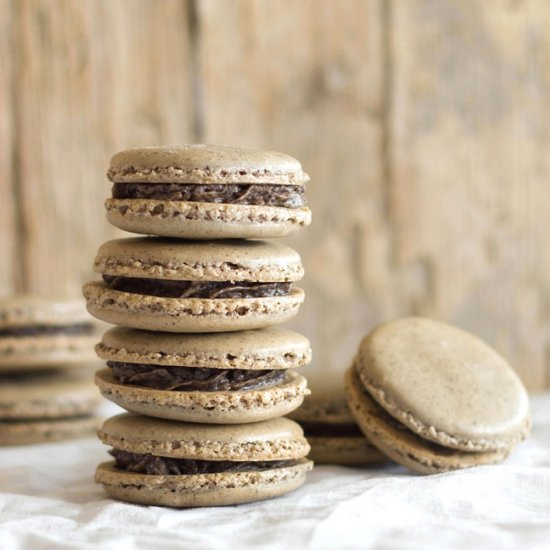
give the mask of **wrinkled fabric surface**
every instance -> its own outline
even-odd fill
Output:
[[[134,505],[109,500],[92,479],[96,463],[110,459],[108,448],[92,438],[46,445],[0,449],[0,545],[2,549],[86,549],[95,547],[125,549],[311,548],[452,549],[513,548],[548,549],[550,540],[550,393],[532,397],[533,433],[504,464],[427,477],[410,474],[396,465],[367,469],[331,466],[315,467],[302,489],[277,499],[233,507],[178,510]]]

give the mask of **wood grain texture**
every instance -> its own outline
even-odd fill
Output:
[[[79,295],[82,282],[89,277],[98,244],[118,233],[105,222],[103,203],[110,187],[104,175],[111,155],[124,147],[202,141],[275,149],[295,155],[312,177],[308,190],[315,223],[287,241],[302,254],[306,268],[306,304],[294,326],[312,338],[315,362],[307,371],[314,389],[337,387],[361,337],[378,321],[418,313],[451,322],[480,334],[508,357],[531,389],[550,387],[550,248],[547,243],[550,195],[550,4],[545,0],[504,0],[496,2],[417,0],[233,0],[131,0],[82,2],[73,0],[0,0],[0,196],[0,296],[18,289],[45,294]]]
[[[348,364],[359,339],[380,315],[371,304],[359,270],[359,262],[371,263],[363,256],[366,252],[375,262],[383,251],[371,249],[371,243],[378,241],[384,221],[379,207],[383,201],[382,140],[383,100],[382,2],[358,0],[300,1],[242,1],[221,3],[214,0],[198,2],[199,68],[203,102],[201,115],[205,142],[226,143],[285,151],[297,157],[311,177],[307,195],[314,213],[313,225],[288,241],[302,256],[307,271],[303,284],[307,294],[306,302],[293,326],[311,339],[315,352],[313,365],[305,370],[314,389],[340,383],[341,374]],[[358,235],[367,235],[367,241],[359,241]]]
[[[18,208],[16,198],[16,194],[18,190],[14,169],[16,162],[13,139],[16,130],[12,108],[12,98],[14,90],[14,59],[12,54],[13,28],[13,22],[12,3],[8,0],[0,0],[0,139],[0,276],[0,296],[6,296],[18,290],[20,278],[20,266],[16,254],[17,243],[18,239],[17,228]]]
[[[163,1],[161,10],[148,0],[113,2],[87,2],[34,0],[13,3],[18,42],[16,48],[20,62],[14,99],[18,130],[16,144],[19,161],[18,173],[21,195],[24,231],[21,253],[23,259],[24,289],[35,293],[79,295],[82,282],[91,276],[91,266],[99,243],[117,233],[105,221],[103,202],[110,188],[105,176],[110,156],[122,148],[150,144],[189,141],[192,122],[191,91],[185,68],[189,66],[189,42],[187,5],[178,1]]]
[[[496,346],[516,366],[531,389],[549,385],[550,287],[550,249],[548,245],[550,189],[550,3],[538,0],[523,2],[434,2],[394,2],[391,12],[391,65],[392,71],[390,137],[390,208],[393,274],[404,278],[395,295],[402,310],[451,321],[472,330]]]

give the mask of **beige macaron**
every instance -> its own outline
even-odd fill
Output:
[[[107,361],[108,367],[96,373],[96,383],[105,397],[130,411],[156,417],[192,422],[227,424],[256,422],[284,415],[299,407],[309,392],[305,377],[291,370],[308,364],[312,356],[309,341],[303,336],[295,332],[278,328],[227,333],[181,334],[143,331],[117,327],[107,332],[96,348],[98,356]]]
[[[100,400],[99,396],[89,377],[83,374],[78,376],[70,372],[44,371],[37,373],[28,373],[10,376],[3,375],[0,385],[0,445],[16,445],[45,442],[91,435],[98,425],[98,419],[95,413]]]
[[[192,239],[243,238],[268,238],[284,236],[311,222],[311,211],[307,208],[304,193],[304,185],[309,179],[296,159],[282,153],[216,145],[191,144],[178,146],[161,146],[130,149],[116,154],[111,160],[108,176],[113,183],[112,198],[106,200],[107,219],[115,226],[134,233]]]
[[[303,269],[299,255],[292,249],[276,242],[234,240],[202,242],[150,237],[111,240],[100,247],[94,265],[95,271],[103,276],[104,282],[92,282],[85,285],[83,290],[89,312],[103,321],[128,327],[157,331],[182,332],[213,332],[234,331],[261,328],[285,322],[295,317],[304,298],[304,292],[292,284],[303,277]]]
[[[0,299],[0,372],[42,369],[57,366],[77,365],[94,359],[93,347],[97,337],[97,331],[82,301],[46,298],[23,295]]]
[[[289,419],[281,418],[245,425],[205,425],[170,421],[129,414],[124,414],[108,419],[98,433],[103,443],[112,447],[115,460],[99,465],[96,474],[96,482],[100,483],[111,497],[132,503],[177,507],[220,506],[251,502],[279,496],[296,489],[303,484],[306,472],[312,468],[312,462],[306,459],[309,447],[300,427]]]
[[[417,472],[430,473],[501,461],[529,433],[530,421],[528,396],[518,376],[499,354],[475,336],[446,324],[422,318],[408,318],[379,325],[362,342],[352,367],[346,375],[346,388],[351,409],[359,425],[370,440],[391,458]]]
[[[311,447],[310,458],[317,464],[362,465],[380,464],[388,461],[387,457],[367,439],[358,426],[350,410],[342,389],[333,391],[314,391],[312,395],[306,398],[301,406],[287,416],[300,424]]]

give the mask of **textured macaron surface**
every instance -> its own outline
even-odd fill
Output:
[[[148,453],[158,456],[174,457],[204,460],[254,461],[287,460],[302,458],[309,452],[309,446],[299,425],[286,418],[278,418],[262,422],[240,425],[220,425],[177,422],[126,413],[107,419],[98,434],[103,443],[129,452],[140,453]]]
[[[177,146],[161,146],[138,148],[121,151],[112,157],[108,174],[109,179],[114,182],[143,182],[196,183],[200,184],[241,183],[255,184],[259,183],[274,184],[301,185],[310,178],[303,172],[299,162],[291,156],[282,153],[218,145],[189,144]]]
[[[120,327],[116,327],[105,333],[100,344],[96,345],[96,351],[100,358],[110,361],[114,361],[171,366],[185,366],[203,368],[236,369],[285,369],[303,366],[310,362],[311,348],[308,339],[300,334],[292,331],[278,328],[269,328],[253,331],[243,331],[228,333],[194,334],[154,333]]]
[[[470,451],[507,449],[525,437],[529,429],[529,403],[526,391],[517,375],[498,353],[476,337],[452,326],[422,318],[407,318],[381,325],[375,329],[362,341],[355,362],[355,368],[364,387],[386,412],[420,436],[448,447]]]
[[[101,246],[97,254],[94,266],[95,271],[102,274],[116,276],[198,281],[243,281],[266,282],[288,282],[300,280],[303,275],[303,269],[299,255],[292,249],[279,243],[272,242],[237,240],[200,242],[161,238],[140,237],[109,241]]]

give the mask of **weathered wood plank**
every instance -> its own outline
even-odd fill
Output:
[[[371,303],[368,296],[381,290],[383,282],[376,276],[378,256],[384,254],[383,219],[382,121],[384,113],[382,35],[382,2],[358,0],[332,1],[254,1],[220,2],[207,0],[198,2],[199,48],[199,71],[202,81],[202,119],[205,141],[281,150],[298,157],[312,178],[308,193],[314,216],[314,224],[289,241],[301,254],[306,266],[306,277],[303,283],[307,293],[306,303],[294,327],[310,336],[315,350],[314,364],[308,370],[313,388],[333,385],[349,362],[359,338],[381,315]],[[372,270],[364,284],[360,264]]]
[[[193,118],[190,85],[186,69],[189,65],[189,44],[187,4],[177,0],[166,0],[161,3],[138,0],[87,2],[34,0],[15,3],[18,32],[17,56],[21,60],[16,92],[19,166],[23,220],[25,227],[23,256],[27,291],[78,295],[83,281],[91,276],[91,266],[98,244],[117,233],[105,221],[103,202],[109,189],[105,174],[111,154],[122,148],[140,145],[189,141]]]
[[[549,386],[550,332],[550,247],[546,244],[549,232],[550,174],[550,3],[540,0],[521,2],[467,2],[449,1],[392,2],[391,37],[392,100],[390,149],[392,173],[390,195],[391,242],[394,277],[403,277],[397,293],[401,309],[452,321],[485,337],[513,362],[530,388]]]
[[[8,295],[16,290],[20,279],[20,265],[16,257],[17,241],[17,205],[15,195],[18,183],[13,170],[15,162],[13,144],[15,129],[13,122],[13,103],[12,99],[13,85],[14,63],[12,51],[13,29],[13,3],[9,0],[0,0],[0,138],[0,264],[0,296]]]

